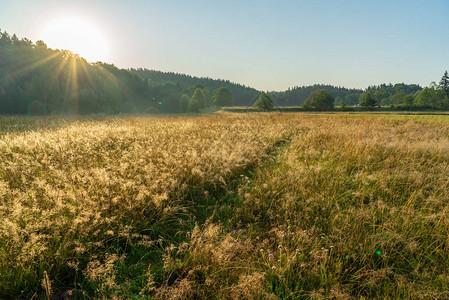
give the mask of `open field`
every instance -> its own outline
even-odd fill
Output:
[[[449,115],[448,110],[422,109],[417,108],[411,109],[393,109],[389,107],[378,107],[372,111],[368,111],[361,107],[354,107],[352,106],[344,108],[347,110],[342,110],[342,108],[336,105],[334,112],[338,114],[342,113],[349,114],[379,114],[383,115],[387,114],[400,115]],[[328,114],[331,113],[327,111],[311,110],[307,110],[300,106],[276,106],[273,111],[286,113],[291,112],[310,114]],[[232,113],[243,113],[256,112],[261,111],[256,108],[248,106],[234,106],[232,107],[223,107],[221,110]]]
[[[403,116],[374,114],[218,113],[213,115],[192,117],[108,117],[78,120],[73,118],[0,118],[0,298],[47,299],[101,298],[210,299],[303,299],[398,298],[448,299],[449,291],[449,116]]]

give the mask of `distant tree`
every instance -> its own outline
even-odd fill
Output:
[[[213,98],[214,105],[218,107],[231,106],[233,105],[234,99],[230,90],[226,87],[219,87],[215,92]]]
[[[101,109],[100,105],[97,101],[97,97],[92,89],[87,89],[80,91],[80,92],[77,99],[78,108],[77,113],[85,115],[88,114],[92,114],[99,113]]]
[[[194,90],[198,89],[203,90],[201,89],[205,89],[204,85],[198,83],[194,85]]]
[[[445,92],[446,97],[449,98],[449,75],[447,71],[446,70],[441,80],[439,85],[441,89]]]
[[[47,113],[52,113],[59,112],[61,103],[60,102],[62,95],[59,84],[57,82],[57,77],[51,71],[49,67],[44,65],[40,67],[34,71],[33,76],[30,81],[23,85],[23,89],[24,95],[29,99],[37,100],[46,106]]]
[[[415,105],[426,108],[437,108],[439,105],[440,99],[445,96],[444,95],[442,90],[439,90],[434,87],[427,87],[418,93],[415,99]]]
[[[359,105],[365,109],[368,110],[374,110],[377,104],[376,100],[373,95],[373,92],[371,91],[367,91],[360,96],[359,101]]]
[[[102,110],[105,112],[115,114],[121,112],[121,104],[123,96],[119,85],[119,81],[112,76],[110,76],[104,80],[103,79],[102,86],[100,92],[102,95],[103,101],[103,105]]]
[[[179,102],[179,111],[182,113],[184,113],[188,111],[189,107],[190,98],[187,94],[183,94],[180,99]]]
[[[359,100],[360,93],[350,93],[345,96],[345,102],[350,105],[354,105],[358,104]]]
[[[255,102],[254,106],[259,109],[264,110],[272,110],[274,107],[274,101],[270,93],[268,93],[262,92],[259,96],[258,100]]]
[[[46,43],[41,40],[37,40],[39,41],[36,41],[35,46],[36,44],[36,48],[41,49],[47,49],[47,47]]]
[[[201,91],[203,94],[205,101],[205,107],[208,107],[212,105],[212,98],[208,89],[204,88],[202,89],[201,90]]]
[[[212,98],[208,89],[204,87],[204,85],[197,83],[197,84],[189,86],[187,90],[189,96],[192,98],[194,97],[195,93],[199,93],[197,91],[201,92],[203,97],[200,99],[201,98],[197,98],[200,100],[200,104],[204,107],[209,106],[212,102]]]
[[[305,101],[302,106],[303,109],[307,110],[311,110],[313,108],[310,106],[310,102],[309,101]]]
[[[14,35],[11,37],[11,43],[15,45],[17,45],[19,41],[18,36],[17,38],[16,34],[12,34]]]
[[[2,33],[0,31],[0,45],[10,45],[11,43],[11,38],[9,34],[6,31]]]
[[[197,99],[192,97],[189,102],[188,108],[188,112],[195,113],[199,113],[201,108],[202,108],[201,105]]]
[[[447,97],[443,97],[445,98],[440,98],[439,107],[439,108],[444,109],[446,109],[446,111],[449,107],[449,98]]]
[[[344,102],[344,98],[343,98],[339,96],[338,95],[335,99],[334,104],[337,105],[342,105],[340,104]]]
[[[407,85],[404,83],[398,83],[394,85],[394,89],[395,93],[401,93],[405,94],[407,91]]]
[[[406,108],[410,108],[412,107],[414,102],[414,98],[413,95],[409,94],[403,97],[403,106]]]
[[[306,100],[304,104],[307,107],[321,111],[332,110],[334,109],[334,96],[324,89],[320,89],[313,92],[312,92]]]
[[[399,105],[403,104],[404,100],[404,97],[407,95],[403,92],[397,92],[388,98],[389,104],[392,104]]]
[[[389,104],[387,99],[392,95],[388,92],[384,90],[380,89],[381,90],[376,90],[374,93],[374,97],[377,103],[377,105],[387,105]]]
[[[200,108],[202,108],[206,107],[207,100],[205,95],[204,94],[203,90],[200,88],[196,88],[191,98],[191,101],[194,100],[197,102],[198,102]]]
[[[160,92],[161,104],[162,102],[161,110],[165,111],[166,112],[176,112],[179,108],[179,100],[182,95],[182,88],[178,85],[174,84],[170,82],[168,82],[163,85],[161,90]]]

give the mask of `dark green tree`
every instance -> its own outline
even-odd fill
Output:
[[[348,94],[344,97],[345,101],[348,105],[354,105],[358,104],[360,94],[358,93],[351,93],[349,94]]]
[[[188,108],[188,112],[195,113],[199,113],[201,109],[201,105],[197,99],[192,97],[189,102]]]
[[[270,93],[268,93],[262,92],[259,96],[258,100],[255,102],[254,106],[259,109],[262,110],[267,110],[265,111],[272,110],[274,107],[274,101]]]
[[[207,103],[207,100],[205,95],[203,91],[204,90],[200,88],[196,88],[191,98],[191,101],[194,100],[199,103],[199,108],[205,108]]]
[[[123,97],[119,81],[115,77],[111,76],[103,80],[101,92],[103,101],[102,102],[103,106],[102,110],[105,112],[115,114],[121,112],[121,105]]]
[[[403,104],[404,100],[404,98],[406,95],[405,93],[401,92],[397,92],[388,98],[389,105],[390,104],[399,105]]]
[[[210,106],[212,103],[212,98],[210,94],[209,90],[202,85],[197,83],[197,84],[189,86],[187,90],[188,95],[192,98],[194,97],[195,93],[200,93],[196,91],[199,90],[202,94],[201,98],[196,98],[199,100],[200,104],[203,108],[206,107]]]
[[[377,90],[374,92],[374,96],[376,101],[379,106],[382,105],[386,105],[390,104],[387,99],[391,96],[390,93],[384,90]]]
[[[46,50],[48,48],[46,44],[46,43],[41,40],[37,40],[39,41],[36,41],[35,46],[36,44],[36,48]]]
[[[189,97],[187,94],[183,94],[180,99],[179,102],[179,111],[182,113],[186,113],[189,107],[190,98]]]
[[[377,105],[376,99],[374,97],[372,91],[367,91],[360,96],[359,101],[359,105],[365,109],[368,110],[374,110]]]
[[[411,108],[413,107],[414,99],[413,95],[409,94],[403,97],[403,106],[406,108]]]
[[[435,89],[434,87],[427,87],[418,93],[415,99],[415,105],[425,108],[435,108],[437,107],[441,97],[443,96],[443,91]]]
[[[446,97],[449,98],[449,75],[447,71],[446,70],[441,80],[439,85],[441,89],[445,92]]]
[[[0,32],[0,45],[10,45],[11,43],[11,38],[9,34],[6,31],[3,33]]]
[[[304,104],[305,107],[309,107],[315,110],[325,111],[329,111],[334,109],[334,96],[324,89],[320,89],[320,90],[313,91],[306,100]]]
[[[340,106],[344,101],[344,99],[342,97],[338,96],[337,98],[336,96],[334,103],[335,105],[339,105]]]
[[[160,108],[162,111],[169,112],[178,112],[179,106],[179,100],[183,93],[182,89],[179,85],[171,83],[172,82],[168,82],[163,85],[160,93],[160,97],[162,105]]]
[[[208,107],[212,105],[213,101],[212,97],[208,89],[206,88],[205,88],[201,90],[205,99],[205,107]]]
[[[92,89],[87,89],[80,91],[80,92],[77,99],[78,101],[78,113],[83,115],[99,113],[101,109],[101,108],[97,100],[97,97]]]
[[[214,105],[218,107],[231,106],[233,105],[234,99],[230,90],[226,87],[221,87],[215,91],[213,98]]]

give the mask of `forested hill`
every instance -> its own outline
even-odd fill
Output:
[[[150,81],[154,85],[162,85],[168,82],[171,82],[177,84],[179,83],[181,87],[185,89],[196,84],[200,84],[212,92],[221,87],[226,87],[231,91],[234,98],[234,105],[239,106],[244,106],[251,105],[254,100],[259,94],[260,92],[253,88],[226,80],[191,76],[189,75],[170,72],[165,72],[140,68],[138,69],[130,69],[128,70]]]
[[[396,83],[398,84],[383,84],[375,86],[369,86],[366,90],[358,89],[351,89],[329,85],[319,85],[305,86],[290,88],[288,90],[280,92],[273,92],[272,94],[276,101],[277,105],[282,106],[298,106],[303,105],[304,102],[311,93],[317,90],[323,89],[331,93],[335,98],[335,104],[339,105],[343,102],[348,105],[357,105],[361,94],[366,91],[372,91],[374,94],[378,103],[384,105],[399,104],[403,104],[403,98],[408,95],[414,95],[423,89],[420,85],[414,84]]]
[[[137,113],[147,112],[152,113],[175,113],[198,112],[212,105],[214,92],[221,87],[228,87],[233,93],[236,105],[248,105],[259,94],[256,90],[226,81],[172,74],[154,71],[146,71],[118,69],[115,65],[100,62],[96,63],[89,63],[84,59],[69,51],[49,49],[43,41],[33,42],[25,38],[20,39],[16,36],[0,31],[0,114],[28,114],[35,115],[58,114],[104,114]]]
[[[235,100],[234,105],[239,106],[248,106],[253,105],[260,92],[252,88],[226,80],[206,78],[201,78],[188,75],[170,72],[164,72],[138,68],[140,69],[128,69],[132,72],[148,80],[155,85],[161,85],[170,82],[178,84],[183,88],[187,88],[198,83],[212,91],[223,86],[229,88],[233,95]],[[313,85],[311,86],[294,87],[282,92],[273,92],[271,93],[278,106],[298,106],[302,105],[311,92],[321,89],[325,89],[335,96],[337,103],[343,101],[349,105],[353,105],[358,104],[359,97],[364,91],[357,89],[351,89],[329,85]]]
[[[100,63],[90,64],[78,56],[70,52],[50,49],[42,42],[33,43],[25,39],[19,40],[14,36],[10,37],[2,33],[0,41],[0,114],[34,114],[38,115],[55,114],[113,114],[125,112],[130,113],[142,108],[150,106],[148,94],[149,90],[144,80],[125,70],[121,70],[111,65]]]
[[[337,104],[342,101],[349,105],[353,105],[358,104],[359,97],[363,92],[363,90],[355,89],[350,89],[342,87],[338,87],[330,85],[324,85],[316,84],[316,85],[296,87],[292,88],[282,92],[272,92],[273,96],[276,100],[277,105],[282,106],[298,106],[303,105],[304,102],[311,93],[317,90],[324,89],[331,93],[336,99]]]

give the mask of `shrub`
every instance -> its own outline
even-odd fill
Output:
[[[268,93],[262,92],[257,100],[254,105],[255,107],[261,110],[272,110],[274,107],[274,101],[270,93]]]

